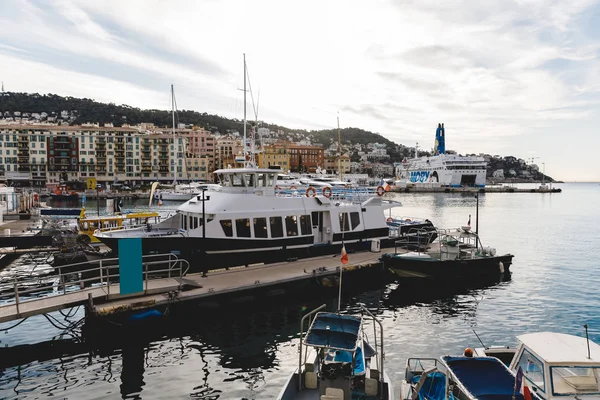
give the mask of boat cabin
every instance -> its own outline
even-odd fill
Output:
[[[514,372],[521,368],[525,385],[529,386],[530,390],[544,400],[570,398],[583,400],[583,398],[594,399],[600,398],[600,346],[586,338],[565,334],[546,332],[541,332],[522,335],[517,337],[520,343],[509,368]]]
[[[245,168],[232,168],[230,169],[222,169],[214,171],[214,175],[216,175],[221,186],[226,189],[242,190],[245,191],[248,189],[269,189],[274,190],[277,184],[277,180],[280,170],[271,169]]]

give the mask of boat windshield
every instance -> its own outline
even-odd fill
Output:
[[[589,395],[587,394],[596,395],[600,394],[600,388],[599,383],[600,379],[600,366],[578,366],[574,367],[560,366],[552,366],[550,371],[552,386],[552,391],[554,395]]]

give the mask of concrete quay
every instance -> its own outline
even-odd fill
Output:
[[[559,193],[563,190],[559,188],[520,188],[509,186],[487,186],[482,188],[468,187],[452,187],[430,186],[422,186],[402,187],[394,186],[390,188],[390,192],[415,193]]]

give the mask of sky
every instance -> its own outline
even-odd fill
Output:
[[[380,134],[397,143],[431,150],[438,122],[446,126],[446,147],[462,154],[483,153],[521,158],[534,163],[555,179],[570,181],[600,181],[600,158],[586,151],[600,147],[598,127],[600,123],[600,1],[580,0],[487,0],[312,1],[153,0],[51,1],[1,0],[0,9],[0,77],[7,91],[60,94],[143,108],[170,109],[170,84],[174,85],[178,107],[243,120],[243,53],[246,57],[253,98],[258,105],[258,119],[294,129],[336,129],[338,115],[341,127],[357,127]],[[255,119],[249,98],[247,119]]]

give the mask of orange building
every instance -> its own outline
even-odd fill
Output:
[[[314,146],[304,146],[291,144],[288,149],[290,160],[290,170],[293,172],[315,172],[318,167],[323,167],[324,163],[324,150],[322,147]]]

